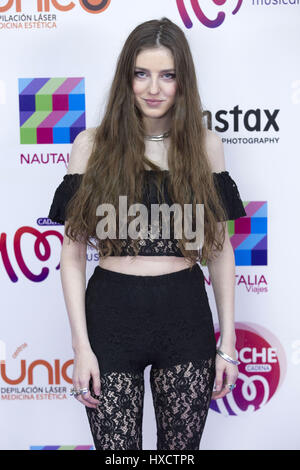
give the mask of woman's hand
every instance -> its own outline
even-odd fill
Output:
[[[212,399],[218,399],[223,397],[227,394],[231,392],[227,384],[235,384],[239,373],[238,366],[231,363],[222,358],[219,354],[216,354],[216,361],[215,368],[216,366],[215,389],[217,391],[213,391],[212,395]],[[234,346],[224,346],[220,345],[219,349],[223,352],[227,354],[235,360],[237,360],[235,348]]]
[[[92,408],[98,408],[99,400],[92,397],[89,389],[89,385],[90,377],[92,377],[93,389],[95,395],[100,396],[100,373],[99,368],[98,361],[94,353],[91,348],[84,348],[75,352],[73,373],[72,380],[74,388],[78,390],[86,387],[89,391],[86,393],[75,396],[75,398],[79,401],[85,406]]]

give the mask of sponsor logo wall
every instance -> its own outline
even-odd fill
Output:
[[[299,394],[300,348],[300,330],[298,272],[299,252],[298,248],[299,220],[296,208],[299,192],[300,67],[298,57],[300,33],[300,1],[204,0],[125,1],[121,0],[76,0],[69,2],[55,0],[0,0],[0,48],[3,66],[0,73],[1,197],[0,249],[1,253],[0,392],[0,449],[94,450],[84,406],[69,396],[72,382],[73,355],[70,330],[60,280],[59,257],[63,236],[63,226],[51,222],[47,217],[54,191],[66,172],[72,143],[79,131],[98,125],[113,75],[117,57],[128,35],[137,24],[147,20],[167,16],[185,31],[194,57],[207,126],[223,138],[226,166],[237,182],[248,216],[227,223],[236,263],[235,314],[238,358],[241,362],[236,389],[221,400],[212,400],[201,444],[201,449],[299,449],[298,424],[300,416]],[[149,382],[150,366],[145,369],[145,395],[143,425],[143,449],[156,449],[156,427]],[[204,265],[203,270],[212,311],[217,342],[219,338],[218,317],[208,268]],[[98,254],[89,248],[87,252],[87,281],[98,261]]]

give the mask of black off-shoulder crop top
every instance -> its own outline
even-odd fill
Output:
[[[228,171],[222,171],[217,173],[213,171],[213,177],[216,188],[227,215],[226,220],[233,220],[247,215],[242,201],[240,195],[237,185],[230,175]],[[65,224],[65,214],[66,204],[77,190],[84,174],[74,173],[64,175],[63,180],[56,189],[52,202],[48,216],[51,220],[60,224]],[[167,239],[159,238],[151,238],[151,225],[148,234],[148,238],[143,238],[138,241],[140,247],[138,255],[142,256],[170,256],[183,257],[177,240],[171,237]],[[151,179],[155,170],[144,170],[147,175],[146,182],[146,187],[148,188],[147,197],[143,202],[147,207],[149,203],[158,204],[157,193],[152,190],[156,187],[151,183]],[[126,240],[122,240],[122,251],[120,256],[134,256],[130,237]],[[171,205],[172,203],[164,187],[165,201]],[[165,175],[169,174],[169,170],[161,170]]]

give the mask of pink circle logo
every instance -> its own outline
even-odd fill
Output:
[[[199,0],[190,0],[191,6],[197,19],[206,27],[211,28],[216,28],[220,26],[225,20],[226,15],[224,11],[219,11],[216,7],[216,12],[215,17],[209,18],[204,12],[202,6],[207,6],[207,0],[203,1]],[[187,11],[185,4],[185,0],[176,0],[178,11],[184,24],[186,28],[191,28],[193,25],[192,21]],[[243,0],[236,0],[235,6],[232,11],[232,16],[238,13],[242,5]],[[226,4],[227,0],[209,0],[217,7],[221,7]]]
[[[283,382],[286,372],[286,358],[284,350],[281,344],[278,340],[272,333],[262,326],[251,323],[241,323],[235,322],[236,339],[236,348],[240,364],[238,365],[239,373],[236,383],[236,388],[221,399],[211,400],[210,408],[224,415],[238,415],[244,412],[250,412],[257,411],[270,400]],[[220,333],[217,331],[216,336],[217,346],[219,346]]]

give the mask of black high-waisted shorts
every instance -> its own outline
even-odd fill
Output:
[[[162,368],[192,361],[207,359],[214,356],[216,352],[216,343],[212,315],[207,296],[204,277],[201,267],[196,262],[191,271],[189,268],[168,274],[149,276],[126,274],[96,267],[88,282],[85,298],[86,316],[88,335],[91,346],[99,362],[100,373],[115,371],[141,371],[150,364],[157,368]]]

